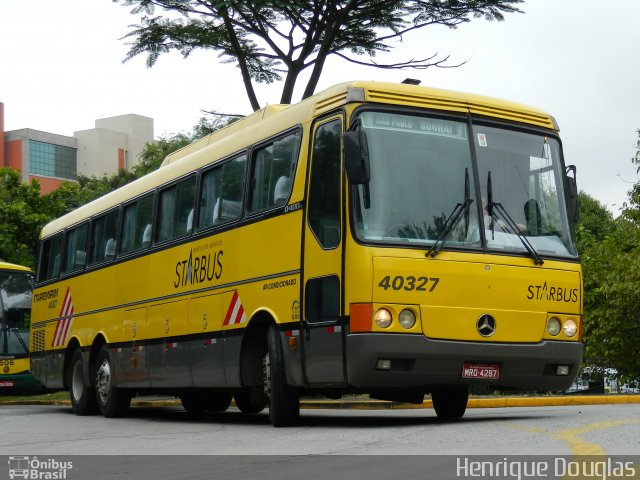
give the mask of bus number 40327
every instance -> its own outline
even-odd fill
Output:
[[[378,287],[382,288],[386,290],[390,289],[395,290],[433,292],[436,288],[440,280],[439,278],[433,277],[430,278],[423,276],[417,278],[413,276],[395,276],[392,280],[390,276],[386,276],[378,283]]]

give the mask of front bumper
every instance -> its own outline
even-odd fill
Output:
[[[494,388],[517,389],[533,391],[563,390],[569,388],[577,375],[583,352],[583,344],[578,342],[543,341],[533,344],[517,344],[478,342],[465,342],[429,339],[421,335],[401,334],[358,333],[346,335],[347,378],[350,386],[365,389],[404,389],[429,391],[440,386],[467,385],[487,385]],[[499,379],[462,379],[463,363],[500,365]],[[391,370],[376,370],[378,358],[391,360]],[[557,365],[569,365],[569,375],[556,376]]]

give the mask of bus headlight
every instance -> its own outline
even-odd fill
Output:
[[[561,330],[562,326],[560,320],[556,317],[552,317],[548,320],[547,325],[547,331],[550,335],[555,336],[559,334]]]
[[[413,311],[409,309],[405,309],[400,312],[398,319],[401,326],[406,329],[411,329],[415,325],[416,321],[416,317]]]
[[[570,338],[574,336],[575,336],[578,331],[578,327],[575,321],[571,319],[567,319],[564,323],[563,327],[565,335]]]
[[[384,308],[381,308],[375,312],[374,318],[376,325],[381,328],[387,328],[391,325],[392,321],[392,315],[390,311]]]

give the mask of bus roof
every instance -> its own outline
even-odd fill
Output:
[[[465,113],[513,121],[551,129],[558,130],[555,120],[549,114],[537,109],[508,101],[477,95],[413,85],[370,81],[352,81],[331,87],[296,104],[288,105],[270,105],[207,136],[167,156],[159,169],[47,224],[41,232],[41,239],[152,190],[157,187],[189,173],[214,161],[242,151],[246,147],[292,127],[306,122],[317,116],[349,103],[359,103],[388,104]]]
[[[20,271],[31,272],[31,269],[28,268],[23,266],[11,263],[1,260],[0,261],[0,270],[13,270]]]

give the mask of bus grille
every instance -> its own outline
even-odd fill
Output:
[[[44,350],[45,329],[40,329],[32,331],[31,344],[31,352],[40,352]]]

